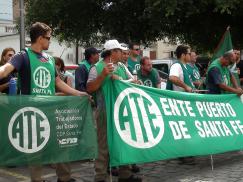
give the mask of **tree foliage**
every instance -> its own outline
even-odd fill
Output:
[[[87,45],[104,42],[106,38],[115,38],[122,42],[128,42],[133,41],[148,44],[157,40],[164,39],[166,36],[171,41],[178,41],[189,44],[193,47],[205,50],[213,50],[219,41],[227,26],[231,26],[232,39],[235,46],[239,47],[243,45],[243,36],[241,36],[241,27],[243,27],[242,19],[243,13],[243,1],[237,0],[145,0],[57,0],[26,0],[27,20],[28,25],[36,21],[44,22],[50,25],[53,29],[55,34],[59,39],[78,43],[83,45]]]

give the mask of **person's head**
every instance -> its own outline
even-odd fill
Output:
[[[88,60],[91,64],[95,64],[99,59],[99,54],[100,50],[99,52],[96,48],[93,47],[92,47],[85,49],[84,56],[85,56],[85,60]]]
[[[123,43],[121,43],[121,46],[125,49],[123,50],[122,51],[122,57],[121,61],[125,64],[126,64],[129,56],[129,50],[127,45]]]
[[[135,43],[130,43],[129,46],[130,52],[130,56],[136,57],[140,55],[140,51],[141,51],[139,44]]]
[[[190,62],[191,56],[190,57],[191,52],[190,51],[190,47],[185,45],[180,45],[176,48],[175,53],[177,57],[177,59],[184,61],[186,63]]]
[[[123,50],[122,53],[122,61],[124,64],[128,62],[127,61],[129,57],[130,53],[129,55],[129,50]]]
[[[143,72],[150,73],[152,69],[152,63],[149,57],[145,56],[143,57],[142,57],[140,61],[141,69]]]
[[[122,50],[124,50],[124,49],[117,40],[108,40],[104,45],[104,50],[102,54],[101,55],[102,58],[107,59],[108,59],[109,56],[109,59],[112,61],[110,62],[116,63],[121,60],[122,56]]]
[[[231,65],[235,63],[235,55],[233,51],[232,52],[228,52],[223,55],[221,59],[221,62],[222,66],[227,66]]]
[[[237,64],[240,60],[240,51],[238,50],[234,50],[235,57],[235,61]]]
[[[197,60],[197,55],[195,51],[193,50],[191,50],[191,52],[190,56],[191,58],[190,57],[191,62],[191,63],[195,64]]]
[[[2,52],[1,56],[0,65],[4,65],[5,64],[9,61],[10,61],[10,59],[14,56],[15,52],[16,51],[12,48],[5,48]]]
[[[52,30],[51,29],[48,25],[45,24],[40,22],[35,22],[30,28],[30,36],[31,44],[38,44],[44,50],[48,50],[50,42],[51,34]]]
[[[59,73],[64,73],[65,72],[65,68],[64,61],[59,57],[54,57],[55,61],[55,65],[58,72]]]

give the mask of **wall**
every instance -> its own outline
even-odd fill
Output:
[[[51,43],[48,51],[47,52],[53,56],[57,56],[62,58],[65,62],[67,64],[75,64],[75,48],[66,46],[65,43],[59,44],[59,42],[55,39],[51,39]],[[10,47],[14,48],[18,53],[20,50],[20,39],[18,34],[16,35],[14,35],[0,36],[0,53],[2,53],[3,49],[7,47]]]
[[[157,59],[161,59],[171,57],[171,51],[175,51],[175,50],[177,46],[178,45],[173,45],[169,44],[164,41],[158,41],[157,44]]]

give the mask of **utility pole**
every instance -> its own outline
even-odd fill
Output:
[[[24,49],[25,47],[25,33],[24,18],[24,0],[19,0],[20,12],[20,50]]]

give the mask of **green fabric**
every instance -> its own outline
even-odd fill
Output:
[[[220,57],[224,54],[228,52],[233,51],[233,47],[232,43],[231,36],[229,29],[227,29],[224,34],[219,43],[218,46],[215,51],[213,56],[211,60],[214,60]]]
[[[124,64],[119,62],[117,65],[117,67],[115,71],[112,73],[118,76],[123,80],[128,80],[128,75],[126,73],[125,65]]]
[[[137,73],[138,80],[142,81],[143,85],[151,87],[157,88],[157,85],[159,82],[158,78],[159,79],[157,70],[153,68],[152,68],[151,72],[147,75],[145,76],[144,74],[143,76],[140,68]]]
[[[219,69],[222,79],[223,83],[228,86],[232,86],[230,76],[230,72],[228,68],[226,67],[222,67],[220,63],[220,59],[216,59],[216,60],[212,62],[208,68],[208,70],[206,76],[206,84],[208,81],[208,73],[212,68],[217,67]],[[221,94],[230,93],[226,91],[221,89]]]
[[[198,67],[194,64],[195,65],[187,64],[186,67],[189,74],[190,75],[193,82],[196,81],[202,80],[201,79],[200,73]]]
[[[175,92],[164,90],[155,89],[134,84],[130,84],[117,80],[106,84],[106,88],[105,97],[106,101],[107,123],[109,153],[111,166],[116,166],[128,164],[135,164],[188,156],[209,155],[231,151],[243,149],[243,114],[242,116],[243,105],[238,96],[234,94],[222,95],[213,95],[197,94],[182,92]]]
[[[172,64],[179,63],[182,68],[183,72],[184,81],[183,82],[187,85],[192,88],[195,88],[193,84],[187,69],[185,67],[180,61],[177,61]],[[173,90],[173,83],[168,79],[167,81],[166,90]]]
[[[86,159],[93,159],[97,157],[97,141],[92,112],[92,110],[89,99],[86,97],[62,96],[32,96],[22,95],[20,96],[0,96],[0,114],[3,122],[0,122],[0,136],[1,140],[0,145],[0,165],[4,166],[36,164],[46,164],[61,163],[71,161],[76,161]]]
[[[43,52],[42,53],[44,57],[48,59],[46,62],[44,62],[38,59],[37,54],[33,52],[30,48],[26,48],[27,53],[30,61],[31,81],[30,91],[31,95],[55,95],[55,63],[54,58]]]
[[[91,65],[87,60],[83,60],[80,64],[80,66],[82,65],[86,65],[85,66],[88,71],[90,71]]]
[[[187,66],[187,69],[190,76],[192,80],[192,82],[196,82],[198,81],[202,82],[201,75],[200,77],[200,72],[198,68],[194,63],[194,65],[190,64],[185,65]],[[203,83],[198,87],[196,88],[199,89],[201,90],[205,88],[203,88]]]
[[[138,71],[140,68],[140,56],[138,56],[137,59],[137,61],[134,61],[130,58],[132,57],[129,57],[127,63],[128,63],[128,67],[129,71],[133,74],[134,70]]]

